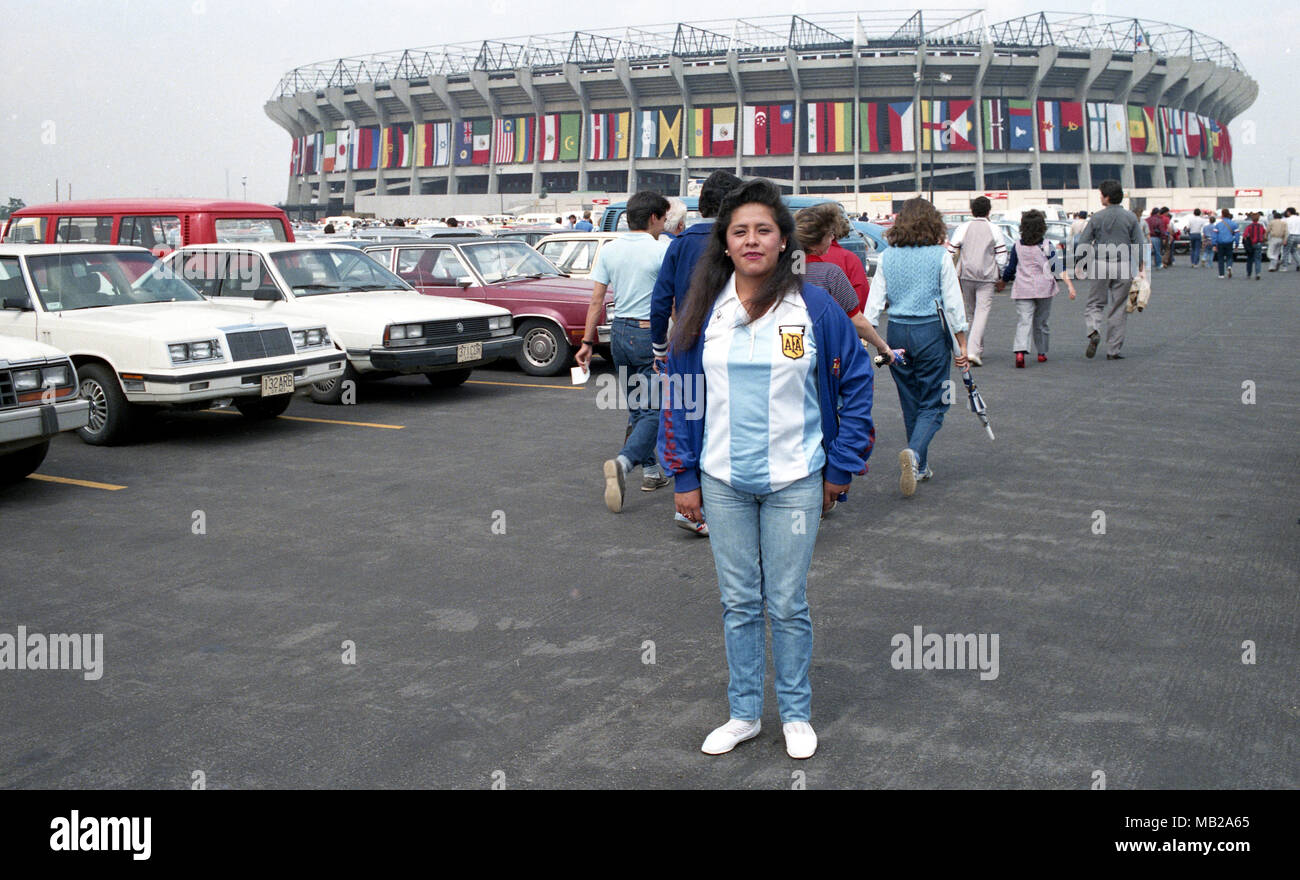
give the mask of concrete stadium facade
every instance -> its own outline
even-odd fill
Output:
[[[854,13],[776,17],[548,35],[412,50],[310,64],[286,73],[264,111],[293,137],[286,205],[322,214],[350,210],[359,196],[628,192],[646,188],[685,195],[689,181],[719,168],[772,178],[790,192],[859,193],[904,190],[1091,189],[1097,180],[1114,176],[1131,188],[1232,186],[1228,123],[1252,104],[1259,90],[1228,46],[1184,27],[1130,18],[1043,13],[989,25],[974,13]],[[562,138],[568,155],[559,158],[558,125],[580,125]],[[1024,127],[1003,117],[1020,113],[1032,143],[1025,148]],[[778,112],[786,132],[775,155]],[[668,155],[656,155],[654,125]],[[675,135],[664,125],[669,118],[681,123]]]

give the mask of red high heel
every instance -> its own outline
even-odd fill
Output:
[[[1047,357],[1045,354],[1039,353],[1037,357],[1038,362],[1043,363],[1047,361]]]
[[[1015,364],[1016,368],[1025,368],[1025,352],[1015,352]]]

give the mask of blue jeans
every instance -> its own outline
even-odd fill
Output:
[[[759,720],[763,714],[765,663],[764,608],[771,626],[777,700],[781,722],[810,721],[811,692],[809,677],[813,643],[811,617],[806,598],[807,577],[820,522],[824,475],[819,470],[778,491],[763,496],[741,492],[705,473],[701,473],[702,509],[708,521],[723,610],[725,648],[730,675],[728,690],[730,717],[742,720]]]
[[[1281,266],[1288,266],[1294,264],[1300,267],[1300,235],[1287,235],[1282,253]]]
[[[633,464],[647,468],[656,465],[655,449],[659,422],[659,409],[651,404],[658,402],[658,396],[647,393],[660,378],[653,373],[653,360],[650,328],[640,328],[637,321],[615,318],[611,331],[611,353],[616,367],[625,377],[623,392],[628,409],[628,434],[620,454]]]
[[[1233,262],[1233,244],[1229,242],[1227,243],[1220,243],[1216,245],[1216,261],[1219,276],[1224,277],[1226,273],[1225,270],[1231,267]]]
[[[1201,234],[1189,234],[1190,246],[1190,261],[1193,266],[1199,265],[1201,252],[1202,238]]]
[[[1162,240],[1159,238],[1150,238],[1152,253],[1152,266],[1156,269],[1161,268],[1163,263],[1162,258]]]
[[[951,355],[943,326],[937,317],[923,323],[913,324],[890,320],[887,326],[887,341],[891,349],[906,349],[907,365],[892,364],[890,370],[899,396],[909,447],[916,453],[920,472],[924,473],[927,467],[927,452],[930,442],[941,427],[949,404],[944,402],[944,383],[950,376]]]
[[[1248,279],[1253,274],[1259,274],[1262,270],[1263,244],[1245,244],[1246,268]]]

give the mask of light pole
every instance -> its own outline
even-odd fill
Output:
[[[934,145],[937,134],[935,130],[930,129],[929,150],[929,165],[928,178],[929,199],[933,205],[934,199]],[[927,78],[926,82],[929,87],[929,104],[932,109],[934,102],[934,88],[935,80]],[[952,75],[941,71],[938,75],[938,82],[947,83],[951,81]],[[920,82],[922,75],[921,71],[913,71],[914,80]],[[922,131],[926,130],[927,120],[922,119]],[[941,124],[942,131],[942,124],[948,120],[944,120]]]
[[[241,176],[241,185],[243,193],[243,201],[247,201],[246,184],[247,180],[247,176]]]

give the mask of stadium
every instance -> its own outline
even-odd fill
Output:
[[[989,25],[981,11],[797,15],[569,32],[422,48],[308,64],[285,73],[264,111],[292,137],[286,206],[321,213],[351,210],[361,196],[630,192],[646,188],[686,195],[689,182],[719,168],[771,178],[791,193],[863,193],[905,190],[1087,190],[1103,178],[1119,178],[1127,188],[1232,186],[1230,122],[1252,104],[1259,90],[1229,46],[1186,27],[1132,18],[1044,12]]]

